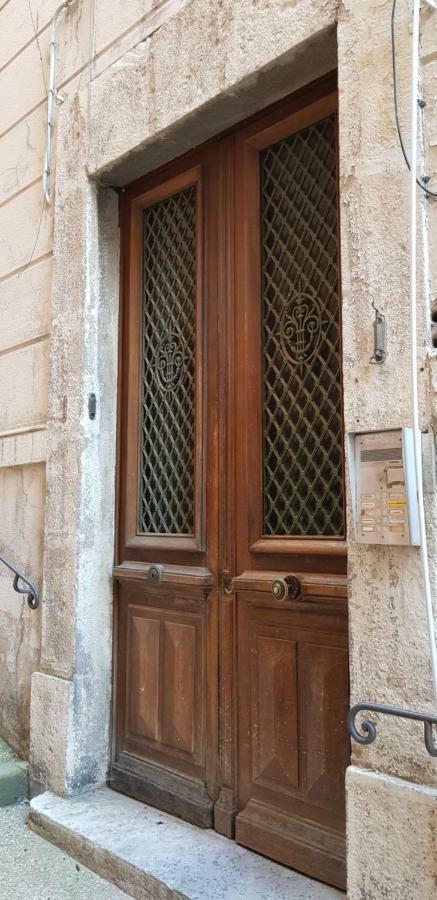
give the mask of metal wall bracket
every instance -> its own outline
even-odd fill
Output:
[[[377,732],[375,724],[367,719],[363,719],[359,725],[360,731],[358,729],[355,721],[357,714],[363,711],[380,713],[386,715],[422,722],[424,726],[424,743],[429,754],[433,757],[437,758],[437,738],[434,737],[433,730],[433,726],[437,726],[437,717],[429,713],[393,707],[381,704],[367,703],[364,702],[355,704],[350,710],[347,719],[347,725],[349,733],[354,740],[362,745],[368,745],[374,742],[377,736]]]
[[[29,607],[34,610],[38,608],[40,600],[38,591],[34,584],[21,573],[12,563],[2,556],[0,554],[0,560],[14,575],[13,587],[16,592],[20,594],[27,594],[27,599]],[[20,587],[19,583],[21,580],[27,587]]]

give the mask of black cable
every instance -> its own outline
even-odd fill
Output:
[[[397,131],[400,145],[405,162],[409,171],[411,171],[410,163],[403,139],[400,122],[398,106],[397,85],[396,58],[395,19],[397,0],[393,0],[391,18],[391,36],[392,58],[393,86],[395,119]],[[427,188],[423,181],[416,178],[416,183],[427,196],[437,198],[437,192],[431,190]]]

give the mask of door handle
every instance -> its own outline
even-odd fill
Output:
[[[301,598],[301,583],[294,575],[288,575],[274,580],[272,584],[271,590],[273,598],[280,601],[288,599],[297,600]]]

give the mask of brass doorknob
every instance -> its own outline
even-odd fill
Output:
[[[295,576],[289,575],[274,580],[272,584],[272,594],[275,600],[279,600],[281,601],[286,599],[297,600],[301,594],[301,583]]]

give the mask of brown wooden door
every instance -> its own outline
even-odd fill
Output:
[[[201,826],[209,826],[257,851],[330,883],[344,886],[344,774],[348,759],[346,718],[348,687],[337,190],[337,134],[335,81],[329,78],[127,189],[122,201],[123,297],[119,431],[119,493],[116,586],[115,739],[111,783],[117,788]]]

